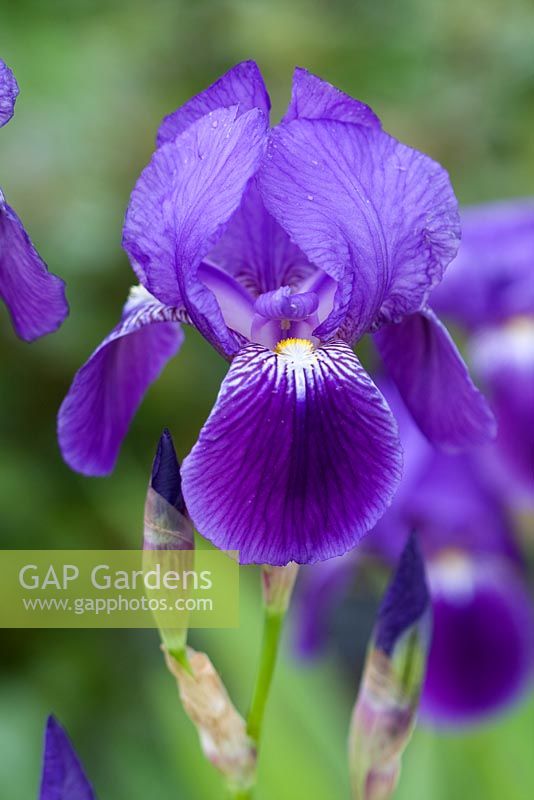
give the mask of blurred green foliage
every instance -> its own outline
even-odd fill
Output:
[[[91,481],[71,473],[61,461],[55,440],[54,417],[75,370],[116,321],[133,276],[120,245],[123,214],[135,179],[150,156],[158,120],[242,58],[255,57],[264,71],[278,118],[289,95],[292,66],[302,64],[373,106],[391,132],[447,165],[462,203],[532,193],[534,174],[534,59],[531,52],[534,9],[531,0],[342,0],[220,0],[128,0],[0,0],[0,53],[15,71],[21,87],[15,118],[0,134],[0,182],[52,269],[66,279],[72,315],[59,333],[29,346],[16,340],[4,309],[0,310],[1,385],[0,408],[0,524],[3,547],[132,547],[140,543],[142,504],[154,446],[163,424],[171,426],[181,456],[189,450],[214,400],[226,366],[193,331],[180,355],[150,392],[134,422],[113,477]],[[163,669],[155,634],[143,632],[53,631],[3,632],[0,701],[0,796],[20,800],[36,797],[40,765],[41,733],[45,715],[52,709],[67,726],[103,800],[220,797],[219,781],[199,755],[196,738],[177,702],[174,685]],[[285,650],[268,715],[258,798],[329,800],[348,794],[344,740],[359,671],[348,682],[331,663],[302,670]],[[534,793],[534,710],[532,702],[478,731],[457,735],[418,730],[407,754],[398,800],[504,800],[524,800]],[[246,707],[260,637],[258,584],[254,570],[245,570],[242,630],[203,634],[194,640],[207,647],[242,707]],[[358,622],[353,633],[363,644],[369,625]]]

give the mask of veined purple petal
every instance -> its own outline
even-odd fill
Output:
[[[195,96],[163,120],[158,131],[157,140],[158,146],[174,139],[194,122],[210,112],[220,108],[238,107],[238,115],[255,108],[262,110],[268,119],[271,103],[260,71],[255,61],[243,61],[232,68],[207,89]]]
[[[513,496],[515,501],[531,505],[534,500],[534,319],[520,318],[508,325],[483,331],[473,338],[469,348],[473,368],[483,381],[497,419],[498,427],[496,446],[483,454],[484,463],[505,486],[509,496]]]
[[[220,548],[239,550],[241,562],[283,565],[291,561],[311,563],[339,555],[354,547],[384,512],[399,481],[401,457],[395,422],[384,400],[349,347],[339,339],[316,350],[308,340],[288,340],[279,344],[276,353],[254,344],[243,347],[233,361],[214,408],[182,470],[183,490],[189,512],[200,532]]]
[[[429,608],[430,602],[423,559],[416,536],[412,534],[403,548],[399,561],[387,590],[383,598],[378,615],[374,639],[376,647],[391,656],[396,645],[405,632],[422,619]]]
[[[66,733],[53,716],[49,716],[46,727],[42,773],[39,800],[96,800],[96,797],[70,741]]]
[[[350,343],[383,320],[397,320],[419,309],[441,277],[446,266],[456,253],[459,240],[457,204],[446,172],[428,157],[401,144],[380,129],[331,121],[298,119],[274,129],[267,154],[259,174],[259,185],[266,206],[311,261],[340,283],[333,311],[314,333],[324,340],[341,327],[340,335]]]
[[[346,94],[331,84],[314,75],[303,68],[298,67],[294,70],[291,101],[282,122],[289,122],[296,118],[333,120],[380,128],[381,124],[379,119],[370,107]]]
[[[464,362],[448,332],[430,309],[426,308],[415,314],[408,316],[400,323],[385,325],[376,333],[374,338],[389,373],[395,382],[406,405],[424,434],[435,444],[450,450],[461,449],[487,442],[495,433],[495,420],[483,396],[474,386]]]
[[[121,321],[104,340],[77,373],[59,411],[58,420],[58,438],[63,457],[72,468],[87,475],[105,475],[113,470],[123,438],[148,387],[158,376],[169,359],[176,354],[183,340],[183,333],[177,322],[184,320],[183,312],[179,309],[164,306],[139,287],[133,291],[124,308]]]
[[[223,233],[225,225],[239,204],[248,181],[257,169],[263,154],[266,130],[266,118],[260,110],[253,110],[238,116],[235,108],[214,110],[190,126],[177,138],[159,148],[143,171],[132,194],[124,226],[123,244],[141,281],[163,304],[176,305],[183,303],[196,327],[217,348],[230,355],[238,349],[235,338],[228,330],[214,295],[198,278],[198,269],[201,262]]]
[[[276,290],[281,286],[288,285],[297,291],[306,279],[312,279],[318,272],[317,268],[311,264],[302,251],[292,243],[287,234],[274,218],[267,212],[256,185],[256,181],[252,179],[245,193],[241,204],[233,216],[223,236],[209,255],[210,260],[232,275],[255,297],[263,293]]]
[[[65,296],[65,286],[62,280],[49,272],[45,263],[36,250],[16,213],[5,201],[2,191],[0,189],[0,296],[8,308],[16,332],[23,340],[30,341],[56,330],[62,323],[68,314],[69,309]]]
[[[426,681],[422,698],[422,711],[436,722],[452,724],[475,722],[515,700],[528,687],[533,675],[534,661],[534,613],[531,601],[519,575],[512,565],[496,559],[470,559],[460,554],[452,553],[429,565],[429,577],[433,602],[434,626]]]
[[[19,87],[12,71],[2,59],[0,59],[0,127],[4,126],[13,116],[16,100],[19,93]]]
[[[526,198],[463,209],[462,214],[462,241],[458,255],[449,268],[442,283],[433,293],[431,303],[437,312],[471,329],[494,324],[518,315],[534,315],[534,283],[532,276],[534,266],[534,198]]]

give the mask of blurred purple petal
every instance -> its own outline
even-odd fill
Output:
[[[351,343],[382,320],[396,320],[419,309],[455,254],[458,245],[459,227],[456,201],[446,172],[428,157],[401,144],[380,129],[331,121],[298,119],[274,129],[266,158],[259,173],[259,185],[266,206],[311,261],[340,283],[333,311],[314,333],[324,340],[342,326],[340,334]]]
[[[424,309],[420,312],[406,317],[402,322],[383,326],[376,334],[374,338],[389,373],[395,382],[406,405],[422,431],[432,443],[449,450],[455,450],[485,443],[495,434],[495,420],[483,396],[473,384],[465,364],[448,332],[430,309]]]
[[[471,559],[453,552],[432,564],[428,570],[433,601],[434,631],[422,701],[422,711],[435,722],[453,724],[477,722],[485,715],[495,712],[515,699],[526,690],[533,675],[534,661],[534,614],[531,600],[517,571],[504,561],[483,558]]]
[[[534,321],[524,318],[504,327],[496,328],[480,333],[470,342],[470,351],[473,367],[483,382],[497,419],[498,431],[496,446],[484,454],[484,462],[506,488],[508,495],[518,502],[532,505],[534,498]]]
[[[149,385],[156,380],[168,360],[176,354],[183,340],[183,333],[177,322],[184,318],[180,310],[164,306],[142,290],[134,290],[124,308],[121,321],[99,346],[77,373],[59,411],[58,420],[58,439],[64,459],[73,469],[88,475],[105,475],[113,470],[123,438]]]
[[[199,264],[222,235],[225,225],[239,205],[248,181],[257,169],[264,150],[266,119],[262,112],[254,109],[238,117],[236,107],[216,110],[194,123],[174,141],[164,145],[155,152],[150,163],[143,171],[132,194],[124,225],[123,244],[142,283],[162,302],[168,305],[184,304],[194,324],[215,347],[230,355],[238,349],[235,338],[228,330],[215,296],[198,278]]]
[[[381,124],[379,119],[370,107],[358,100],[354,99],[326,81],[302,68],[298,67],[294,70],[291,100],[282,122],[289,122],[295,119],[313,119],[334,120],[380,128]]]
[[[222,238],[209,255],[210,260],[232,275],[255,296],[274,290],[286,285],[298,288],[307,277],[317,272],[317,268],[310,263],[302,251],[292,243],[287,234],[267,211],[254,181],[250,182],[240,206],[233,216]]]
[[[363,545],[363,549],[380,557],[390,564],[396,562],[411,530],[417,530],[420,546],[426,559],[431,559],[445,548],[463,549],[471,553],[490,554],[511,559],[517,563],[521,561],[518,549],[512,534],[512,522],[494,485],[479,468],[478,453],[447,454],[435,449],[421,433],[403,403],[396,388],[391,382],[382,380],[378,384],[398,422],[404,458],[402,479],[388,512],[381,518]]]
[[[182,470],[184,497],[197,529],[219,548],[239,550],[242,563],[267,563],[281,566],[291,561],[310,563],[339,555],[354,547],[380,516],[390,502],[400,476],[400,451],[395,422],[384,400],[348,346],[339,340],[314,350],[309,341],[287,340],[276,353],[253,344],[243,348],[233,361],[214,408]]]
[[[49,272],[45,263],[37,252],[16,213],[6,202],[0,189],[0,296],[8,308],[17,335],[26,341],[30,341],[56,330],[66,318],[69,310],[65,296],[65,286],[62,280]]]
[[[534,197],[464,209],[461,214],[462,228],[462,241],[458,255],[449,268],[442,283],[432,294],[432,306],[441,314],[471,329],[501,321],[514,316],[525,314],[534,314],[534,282],[532,278],[534,266]]]
[[[396,645],[403,635],[419,621],[427,612],[430,602],[426,579],[425,567],[416,536],[411,533],[404,547],[390,583],[383,598],[378,614],[374,640],[376,647],[391,656]]]
[[[238,107],[236,114],[240,115],[254,108],[262,110],[268,119],[270,108],[270,100],[259,69],[254,61],[245,61],[236,65],[226,73],[207,89],[195,96],[163,120],[158,131],[157,140],[158,146],[173,140],[194,122],[210,112],[220,108]]]
[[[39,800],[96,800],[96,797],[69,739],[66,733],[56,720],[51,715],[47,721],[45,737],[43,764]]]
[[[13,116],[16,100],[19,93],[19,88],[13,72],[1,58],[0,61],[0,127],[4,126]]]
[[[298,587],[293,604],[293,612],[295,647],[297,654],[304,659],[310,659],[319,656],[326,645],[332,620],[340,604],[354,581],[357,567],[357,555],[360,551],[359,548],[343,557],[336,558],[305,568],[301,568],[298,583]]]

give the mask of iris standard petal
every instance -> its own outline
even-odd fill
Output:
[[[69,739],[66,733],[53,716],[49,716],[45,732],[45,742],[39,800],[96,800],[96,797]]]
[[[403,145],[379,129],[333,121],[297,119],[274,128],[266,157],[259,173],[259,186],[266,206],[311,261],[340,283],[333,311],[314,333],[324,340],[343,325],[340,335],[351,343],[382,320],[397,320],[421,307],[456,252],[459,240],[459,225],[456,200],[446,172],[428,157]]]
[[[534,502],[534,319],[520,318],[507,325],[485,330],[474,337],[468,346],[473,368],[483,382],[497,419],[498,427],[496,446],[483,454],[484,464],[506,489],[508,496],[513,496],[515,502],[531,506]]]
[[[4,126],[12,117],[14,112],[15,104],[19,91],[18,84],[12,71],[2,59],[0,59],[0,127]]]
[[[534,282],[532,278],[534,266],[534,198],[527,198],[463,209],[461,214],[462,228],[462,242],[457,256],[447,271],[443,281],[432,294],[432,306],[439,313],[470,329],[493,324],[518,315],[534,315]]]
[[[210,260],[235,277],[254,297],[285,285],[298,289],[303,282],[317,271],[300,249],[292,243],[288,235],[273,217],[267,211],[253,179],[245,192],[241,204],[233,216],[223,236],[209,255]]]
[[[196,327],[217,348],[230,355],[238,349],[235,339],[228,330],[214,295],[198,278],[198,269],[201,262],[223,233],[225,225],[239,204],[248,181],[257,169],[263,153],[266,131],[266,117],[261,111],[253,110],[239,116],[235,108],[215,110],[191,125],[177,139],[162,146],[154,154],[150,163],[143,171],[132,194],[124,226],[123,245],[142,284],[163,303],[174,306],[183,303]]]
[[[400,478],[401,458],[396,424],[383,398],[347,344],[337,340],[315,350],[307,340],[287,340],[277,345],[277,353],[253,344],[244,347],[234,359],[211,414],[182,469],[183,491],[189,511],[199,531],[221,549],[239,550],[241,562],[280,565],[290,562],[311,563],[339,555],[354,547],[387,508]]]
[[[0,296],[9,310],[16,333],[24,340],[30,341],[56,330],[68,315],[68,306],[65,296],[65,286],[62,280],[49,272],[45,263],[36,250],[16,213],[5,201],[4,196],[0,189]]]
[[[429,577],[433,601],[434,629],[428,664],[427,678],[422,697],[422,711],[436,722],[454,724],[477,722],[482,717],[498,710],[518,697],[529,685],[534,666],[534,614],[531,600],[519,574],[511,565],[497,560],[473,559],[452,553],[429,565]]]
[[[328,119],[380,128],[382,123],[369,106],[349,96],[328,82],[302,68],[297,67],[294,72],[290,104],[282,122],[289,122],[294,119]]]
[[[77,373],[59,411],[58,420],[58,438],[63,457],[72,468],[87,475],[105,475],[113,470],[123,438],[148,387],[158,376],[169,359],[176,354],[183,340],[183,333],[177,322],[185,320],[182,310],[164,306],[139,287],[133,291],[124,308],[121,321],[104,340]]]
[[[409,315],[401,323],[384,325],[374,336],[379,352],[405,403],[421,430],[432,443],[449,450],[454,450],[482,444],[495,435],[496,428],[494,418],[483,396],[474,385],[463,360],[448,332],[430,309],[426,308],[415,314]]]
[[[249,60],[240,63],[232,68],[207,89],[198,94],[164,119],[160,126],[157,137],[158,146],[174,139],[194,122],[211,111],[221,108],[238,106],[238,115],[257,107],[263,111],[268,119],[270,108],[270,100],[260,70],[254,61]]]

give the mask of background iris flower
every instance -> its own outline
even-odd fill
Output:
[[[499,482],[512,501],[526,507],[534,508],[534,199],[526,198],[465,209],[462,215],[462,246],[445,279],[432,297],[433,306],[470,334],[469,345],[470,362],[485,387],[498,422],[497,448],[490,448],[482,453],[481,462]]]
[[[242,563],[308,563],[339,555],[354,547],[388,507],[400,477],[401,453],[394,416],[351,348],[366,333],[376,332],[376,343],[414,416],[430,439],[450,449],[478,444],[493,435],[494,420],[449,335],[425,303],[457,250],[459,234],[457,204],[446,172],[437,163],[386,134],[371,109],[304,70],[296,69],[290,105],[280,125],[268,130],[269,98],[256,64],[244,61],[164,120],[158,134],[158,147],[131,195],[122,242],[143,289],[136,289],[125,307],[121,322],[77,374],[59,413],[59,440],[65,460],[75,469],[93,475],[109,473],[142,394],[181,344],[180,320],[192,324],[231,364],[214,408],[183,468],[183,490],[189,511],[200,532],[219,547],[239,550]]]
[[[49,273],[46,265],[36,250],[16,213],[8,204],[0,188],[0,295],[9,310],[15,331],[21,339],[30,341],[56,330],[62,323],[68,314],[68,308],[63,280]],[[0,59],[0,128],[8,123],[13,115],[19,87],[11,69]]]
[[[499,496],[471,454],[447,455],[433,448],[415,427],[391,385],[383,388],[399,422],[405,457],[405,467],[402,481],[391,507],[356,554],[312,570],[304,581],[297,624],[298,650],[306,657],[316,654],[325,643],[332,616],[353,583],[356,569],[362,569],[368,555],[394,567],[411,531],[416,530],[425,558],[433,611],[433,633],[422,700],[422,712],[437,724],[459,724],[475,722],[515,700],[529,688],[534,672],[534,611],[524,579],[523,564],[514,536],[514,526]]]

